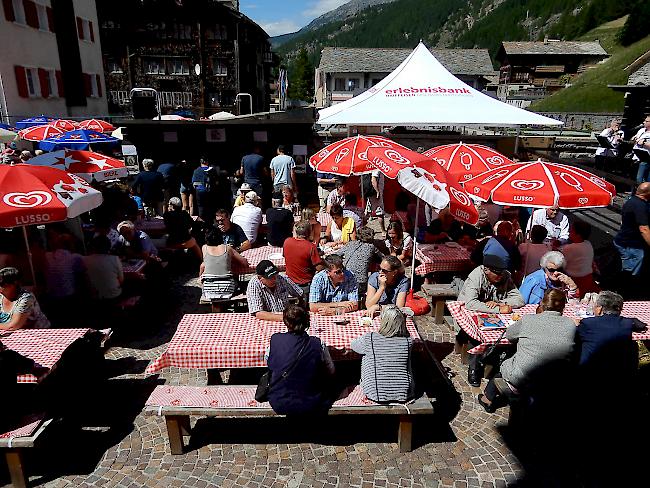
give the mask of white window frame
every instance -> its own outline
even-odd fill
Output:
[[[228,67],[224,59],[216,58],[212,58],[212,72],[213,76],[228,76]]]
[[[50,32],[49,27],[49,23],[47,13],[46,6],[38,2],[34,2],[36,6],[38,22],[39,24],[39,30],[43,32]]]
[[[24,5],[22,0],[12,0],[12,5],[14,13],[14,23],[21,25],[26,25],[26,13],[25,15]]]
[[[28,90],[28,94],[30,98],[37,98],[42,97],[42,93],[38,73],[38,69],[36,68],[25,67],[26,82]],[[32,81],[30,90],[30,77]]]
[[[168,58],[167,63],[169,67],[168,71],[170,75],[178,76],[182,76],[189,75],[189,63],[187,59],[183,58]],[[176,63],[180,63],[180,70],[176,69],[179,67]]]
[[[161,57],[152,57],[144,59],[146,64],[145,69],[146,74],[151,75],[162,75],[166,74],[165,69],[165,59]],[[153,61],[157,61],[157,70],[152,70],[150,65]]]

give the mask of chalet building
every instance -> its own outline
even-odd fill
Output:
[[[322,51],[320,63],[315,74],[315,88],[316,108],[323,108],[349,99],[365,91],[375,85],[396,68],[412,53],[412,49],[354,48],[325,47]],[[432,53],[445,68],[465,83],[478,90],[484,90],[495,73],[488,51],[484,49],[431,49]]]
[[[191,111],[198,116],[207,116],[220,111],[249,114],[251,101],[253,112],[266,111],[269,107],[272,70],[279,60],[271,51],[268,35],[261,27],[238,11],[238,2],[229,0],[150,0],[134,1],[98,0],[98,10],[110,111],[117,114],[130,112],[130,89],[138,87],[153,88],[158,91],[164,114],[181,109]]]
[[[495,59],[500,63],[500,75],[497,96],[500,100],[524,109],[535,101],[544,98],[571,83],[572,78],[606,59],[608,55],[598,41],[562,41],[545,39],[537,42],[517,42],[503,41]]]
[[[83,118],[107,114],[107,103],[103,69],[101,59],[101,48],[97,28],[96,0],[3,0],[0,15],[0,44],[2,51],[0,58],[0,120],[11,125],[20,119],[42,114],[67,118]]]
[[[649,51],[625,69],[630,73],[626,85],[610,85],[608,86],[616,91],[623,92],[625,97],[625,103],[621,127],[624,131],[627,139],[631,138],[642,124],[647,114],[650,114],[650,51]]]

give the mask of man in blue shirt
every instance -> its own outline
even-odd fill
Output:
[[[260,154],[260,150],[259,146],[255,146],[252,152],[244,156],[241,161],[240,171],[244,178],[244,182],[249,184],[253,190],[260,196],[263,194],[262,179],[265,170],[264,163],[264,159]]]
[[[333,254],[326,257],[324,260],[326,268],[315,275],[311,284],[309,297],[310,307],[310,311],[319,313],[325,315],[335,315],[339,309],[345,312],[357,310],[358,306],[358,286],[355,276],[349,271],[344,269],[342,256]]]

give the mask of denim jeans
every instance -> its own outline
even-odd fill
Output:
[[[650,168],[649,163],[645,162],[640,162],[639,165],[637,174],[636,179],[636,183],[639,184],[648,181],[648,177],[650,172]]]
[[[622,263],[622,270],[629,272],[634,276],[639,275],[642,267],[644,256],[644,249],[623,247],[614,242],[614,244],[620,254]]]

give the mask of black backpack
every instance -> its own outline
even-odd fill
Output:
[[[372,174],[363,174],[360,179],[360,184],[364,198],[368,198],[376,195],[376,191],[372,184]]]

